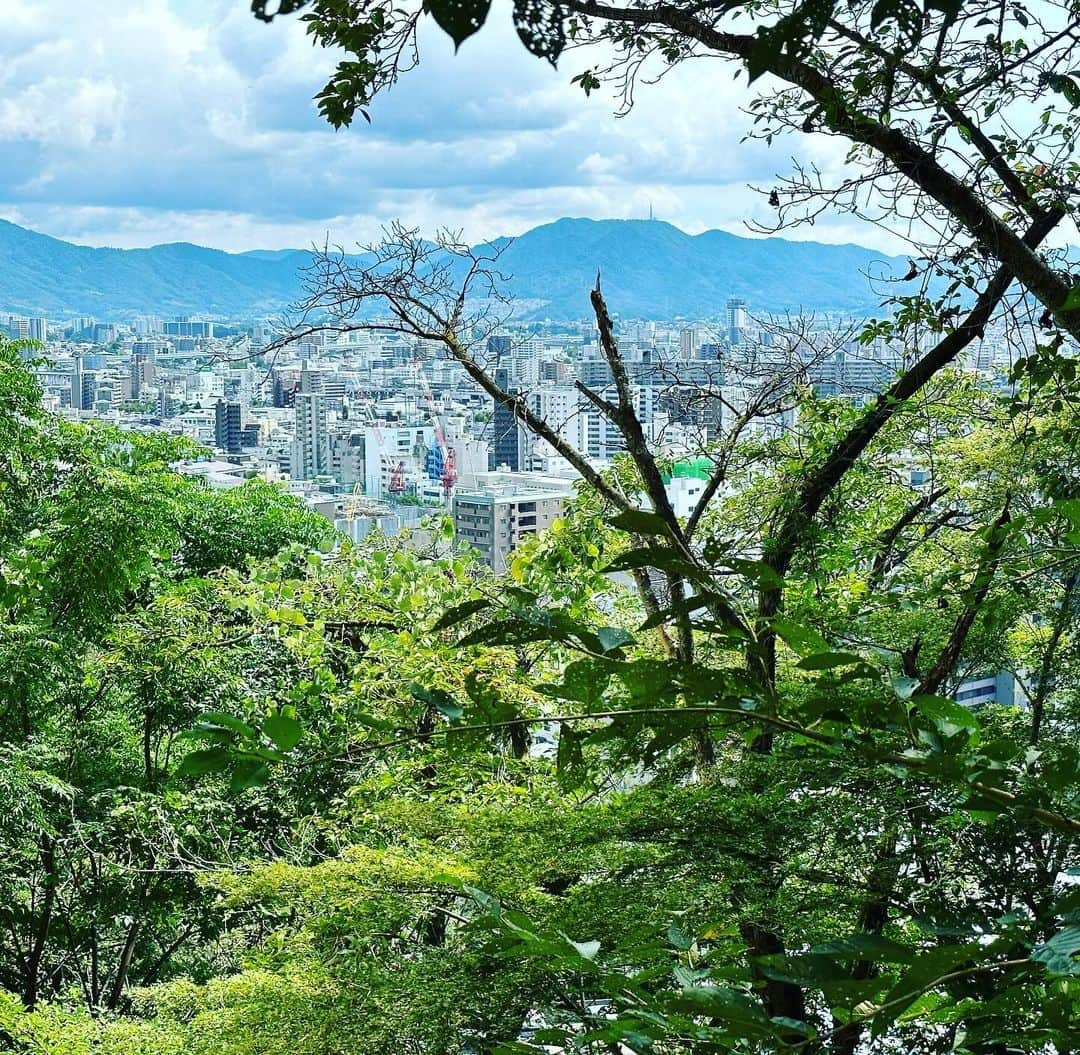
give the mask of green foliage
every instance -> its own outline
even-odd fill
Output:
[[[986,1055],[995,1046],[1068,1052],[1077,1023],[1077,903],[1062,878],[1076,856],[1080,661],[1069,577],[1080,567],[1074,408],[1036,385],[1007,400],[956,374],[931,385],[922,404],[899,413],[849,473],[782,575],[768,560],[767,538],[801,482],[858,412],[808,396],[792,433],[742,445],[738,486],[719,496],[689,547],[649,515],[618,515],[585,489],[548,532],[523,545],[500,580],[461,555],[381,536],[321,553],[325,530],[263,486],[219,496],[169,472],[169,446],[27,418],[28,439],[49,432],[41,477],[11,504],[4,547],[0,795],[13,805],[0,820],[0,983],[0,1034],[14,1051],[189,1053],[468,1052],[623,1049],[639,1053],[843,1051],[845,1042]],[[1019,673],[1032,705],[968,707],[953,697],[961,676],[999,668]],[[649,608],[615,567],[692,587]],[[898,467],[934,466],[933,500],[907,517],[916,495]],[[928,676],[963,624],[960,656],[940,681]],[[761,617],[759,598],[783,587],[784,610]],[[632,469],[622,462],[611,474],[629,493]],[[776,673],[763,678],[771,642]],[[691,653],[672,643],[688,629]]]
[[[205,575],[222,568],[241,568],[249,558],[266,558],[274,556],[288,545],[298,543],[311,548],[329,547],[333,539],[333,528],[325,518],[308,510],[279,486],[259,480],[250,480],[239,487],[222,490],[208,489],[192,492],[179,510],[179,531],[182,539],[181,558],[183,574],[195,576]]]

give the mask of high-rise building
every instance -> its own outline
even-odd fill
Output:
[[[141,397],[144,386],[153,382],[155,373],[155,368],[149,351],[135,351],[132,355],[130,366],[130,398],[138,401]]]
[[[287,376],[276,369],[273,373],[272,404],[275,408],[288,408],[294,406],[295,396],[297,389],[297,383],[292,376]]]
[[[695,358],[698,346],[698,335],[696,330],[692,328],[686,328],[680,331],[679,340],[679,355],[682,360],[689,360]]]
[[[491,443],[489,457],[489,469],[495,470],[504,467],[516,471],[522,469],[524,440],[524,427],[520,419],[520,414],[513,401],[496,399],[493,406]],[[499,367],[494,372],[494,379],[499,388],[511,395],[517,394],[510,389],[510,373],[507,367]]]
[[[73,368],[71,386],[71,405],[73,409],[80,410],[87,409],[83,397],[84,374],[83,367],[83,361],[81,356],[75,356],[73,362]]]
[[[742,343],[745,337],[747,326],[747,303],[744,298],[736,297],[729,297],[727,304],[729,341],[732,346],[736,346]]]
[[[158,414],[163,419],[170,419],[176,417],[180,412],[181,401],[176,392],[163,388],[158,391]]]
[[[488,337],[487,342],[488,368],[492,369],[502,366],[507,366],[512,347],[512,339],[509,335],[497,334]]]
[[[28,328],[27,336],[32,340],[37,341],[43,344],[48,340],[48,324],[46,319],[42,318],[31,318],[27,320]]]
[[[215,406],[215,445],[220,449],[231,454],[240,454],[242,447],[242,433],[241,404],[237,402],[218,401]]]
[[[296,394],[295,403],[296,427],[291,453],[290,472],[293,479],[308,480],[331,472],[331,461],[329,451],[327,415],[325,400],[321,394],[309,391],[301,391]]]
[[[510,555],[522,540],[547,528],[563,511],[567,503],[573,496],[573,489],[566,483],[547,483],[533,475],[514,477],[497,472],[488,480],[480,481],[477,489],[457,491],[454,496],[452,512],[457,541],[479,551],[480,559],[497,572],[505,571]]]
[[[97,394],[97,379],[94,373],[85,371],[83,356],[76,356],[73,361],[71,380],[70,404],[73,409],[81,411],[88,411],[93,409]]]
[[[162,330],[165,336],[201,339],[208,339],[215,337],[214,323],[193,319],[189,317],[180,317],[163,323]]]

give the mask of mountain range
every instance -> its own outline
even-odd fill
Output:
[[[695,236],[657,220],[595,220],[566,218],[533,229],[506,243],[499,265],[521,318],[579,319],[590,313],[588,294],[599,269],[610,310],[624,317],[670,319],[682,316],[700,318],[721,315],[729,296],[745,297],[752,311],[871,313],[881,302],[881,278],[902,276],[909,262],[859,246],[790,241],[778,238],[745,238],[714,229]],[[233,253],[182,243],[126,250],[79,246],[0,220],[0,310],[56,318],[75,314],[118,322],[140,314],[170,315],[191,314],[232,321],[279,313],[302,294],[300,270],[311,258],[309,249]]]

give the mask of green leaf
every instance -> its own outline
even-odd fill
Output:
[[[814,946],[811,950],[811,955],[826,957],[837,960],[863,960],[908,963],[912,962],[917,954],[915,950],[878,935],[859,933]]]
[[[185,756],[179,767],[178,772],[183,775],[193,776],[222,771],[231,763],[232,756],[229,752],[221,748],[209,748],[191,752]]]
[[[635,643],[635,637],[624,629],[616,627],[601,627],[595,632],[605,653]]]
[[[960,945],[946,945],[931,949],[919,955],[879,1003],[888,1006],[888,1011],[875,1018],[873,1030],[875,1036],[880,1036],[888,1026],[892,1022],[926,990],[932,987],[937,980],[967,961],[986,958],[989,954],[985,947],[974,943]]]
[[[473,615],[490,608],[492,604],[488,599],[480,598],[461,603],[449,609],[441,615],[431,629],[437,631],[450,628],[462,622]]]
[[[801,656],[806,656],[812,653],[829,652],[829,644],[818,632],[804,625],[779,617],[773,617],[771,624],[774,631],[792,650]]]
[[[475,629],[458,640],[457,645],[463,647],[478,645],[499,646],[510,646],[542,641],[566,641],[569,635],[562,628],[547,624],[517,620],[505,620],[484,625]]]
[[[688,936],[677,926],[673,924],[668,929],[667,934],[667,938],[675,948],[681,951],[687,951],[693,947],[693,940]]]
[[[428,688],[414,684],[411,689],[412,694],[415,698],[431,707],[452,720],[457,720],[463,717],[464,711],[463,707],[447,691],[437,688]]]
[[[287,752],[292,750],[304,736],[304,730],[301,724],[294,718],[279,714],[274,714],[265,719],[262,725],[262,732],[267,737],[282,751]]]
[[[667,521],[655,512],[635,509],[623,511],[608,520],[610,525],[620,530],[633,534],[672,537]]]
[[[920,683],[918,678],[903,676],[893,677],[891,681],[892,688],[897,697],[902,700],[908,700]]]
[[[254,758],[243,758],[236,763],[230,784],[232,790],[238,791],[265,785],[269,779],[270,771],[266,763]]]
[[[257,732],[251,725],[233,716],[223,712],[205,712],[199,716],[201,725],[209,729],[227,729],[237,733],[247,739],[257,739]]]
[[[560,727],[557,751],[557,777],[559,785],[565,790],[572,790],[580,786],[584,781],[586,772],[580,736],[572,727],[565,723]]]
[[[470,897],[483,912],[498,916],[501,912],[501,902],[495,897],[479,889],[469,885],[462,885],[463,892]]]
[[[1072,108],[1080,107],[1080,86],[1068,75],[1047,71],[1039,75],[1039,84],[1050,87],[1064,96]]]
[[[568,943],[574,948],[581,957],[589,961],[593,961],[600,950],[601,944],[599,941],[595,940],[584,942],[577,942],[567,938]]]
[[[425,0],[425,9],[442,29],[452,38],[456,49],[483,26],[488,16],[491,0]]]
[[[1057,976],[1080,975],[1080,924],[1073,924],[1066,927],[1044,943],[1036,947],[1031,954],[1032,959],[1045,965],[1048,974]]]
[[[591,659],[573,661],[563,669],[562,682],[541,684],[536,687],[538,692],[553,698],[579,702],[590,708],[603,700],[605,692],[612,676],[612,671],[605,668],[599,661]]]
[[[947,736],[960,729],[975,731],[979,728],[978,720],[971,711],[955,701],[935,695],[919,695],[910,697],[909,703],[921,714],[942,727],[941,731]]]
[[[757,588],[769,590],[781,588],[784,584],[784,578],[765,562],[732,557],[725,557],[719,563],[754,583]]]
[[[737,990],[715,986],[701,986],[683,989],[672,997],[670,1003],[675,1009],[695,1015],[707,1016],[728,1022],[736,1023],[751,1036],[759,1036],[771,1033],[771,1025],[767,1015],[757,1002]]]
[[[547,3],[542,0],[514,0],[513,17],[519,38],[531,53],[555,65],[566,44],[565,13],[561,5]]]

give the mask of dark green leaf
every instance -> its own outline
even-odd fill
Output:
[[[233,791],[238,791],[265,785],[269,779],[270,771],[265,762],[255,758],[243,758],[236,763],[230,784]]]
[[[262,732],[282,751],[287,752],[292,750],[304,736],[304,730],[301,724],[294,718],[279,714],[274,714],[265,719],[262,725]]]
[[[178,770],[182,775],[201,775],[222,770],[228,767],[233,757],[229,752],[221,748],[209,748],[191,752],[185,756]]]
[[[811,628],[781,617],[772,617],[771,625],[778,636],[794,651],[801,656],[829,651],[829,645],[819,633]]]
[[[457,720],[463,717],[464,711],[463,707],[447,691],[437,688],[429,688],[414,684],[411,690],[414,697],[452,720]]]
[[[201,724],[208,728],[218,728],[227,729],[238,734],[247,739],[257,739],[257,732],[251,725],[231,715],[221,712],[206,712],[199,716]]]
[[[654,512],[634,509],[622,511],[608,521],[613,527],[631,534],[672,537],[666,520]]]
[[[596,635],[600,642],[604,653],[609,652],[635,643],[635,639],[632,634],[621,628],[615,627],[601,627],[596,631]]]
[[[425,8],[435,21],[453,40],[456,48],[483,26],[488,16],[491,0],[425,0]]]
[[[485,610],[490,609],[492,603],[486,599],[475,599],[455,606],[444,612],[432,627],[435,632],[452,627],[464,621],[471,616]]]
[[[1080,975],[1080,925],[1073,924],[1066,927],[1048,940],[1034,949],[1031,955],[1032,959],[1045,965],[1047,973],[1057,976]]]
[[[931,695],[919,695],[910,697],[909,703],[917,712],[944,727],[942,731],[949,735],[956,729],[949,730],[948,726],[976,731],[979,727],[978,720],[970,710],[952,700],[943,697]]]
[[[586,774],[584,759],[581,746],[581,736],[568,724],[564,722],[560,728],[557,751],[557,775],[560,786],[565,790],[572,790],[578,787],[584,782]]]

